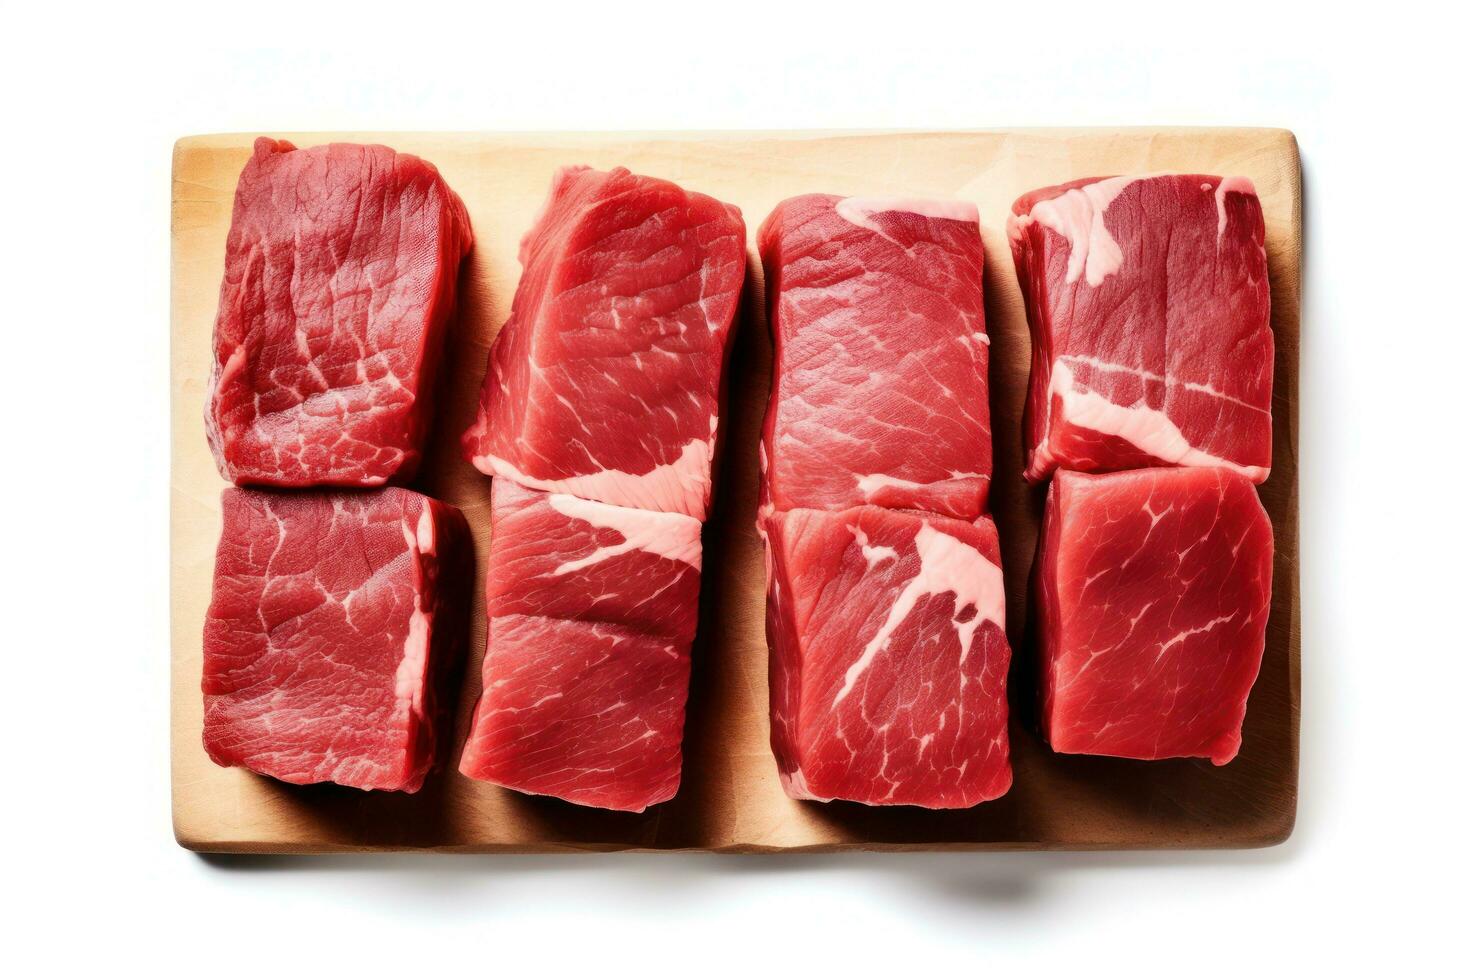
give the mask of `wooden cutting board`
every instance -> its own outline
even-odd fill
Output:
[[[201,643],[223,487],[204,440],[203,413],[211,337],[235,182],[256,134],[185,138],[175,146],[172,215],[172,771],[174,828],[180,844],[197,850],[283,852],[407,849],[480,851],[663,850],[769,851],[871,849],[1250,847],[1278,843],[1290,834],[1296,809],[1299,699],[1297,416],[1301,241],[1301,177],[1296,143],[1289,131],[1257,129],[1134,129],[1120,130],[854,134],[794,133],[520,135],[351,133],[283,135],[304,146],[335,140],[384,143],[433,161],[468,205],[478,241],[463,273],[461,307],[450,336],[449,383],[418,489],[462,507],[474,529],[482,571],[488,548],[489,481],[458,456],[458,437],[472,419],[489,343],[507,314],[520,271],[515,252],[560,165],[581,162],[664,177],[740,206],[752,234],[778,200],[801,193],[945,196],[977,201],[984,227],[995,463],[992,505],[1002,538],[1014,663],[1011,686],[1014,787],[1006,797],[962,812],[798,803],[783,796],[768,745],[762,561],[755,531],[758,432],[769,384],[771,354],[754,255],[732,359],[725,449],[714,512],[705,532],[705,580],[686,732],[683,786],[675,800],[639,815],[585,809],[469,781],[454,770],[476,696],[485,630],[483,602],[474,610],[472,658],[460,696],[453,760],[416,795],[368,793],[333,786],[295,787],[211,763],[201,747]],[[1201,760],[1144,762],[1054,754],[1034,736],[1025,592],[1043,498],[1022,482],[1021,417],[1031,350],[1003,223],[1013,199],[1026,190],[1089,176],[1170,170],[1248,176],[1256,183],[1265,215],[1276,348],[1274,458],[1271,478],[1260,490],[1276,534],[1275,590],[1262,670],[1250,700],[1241,754],[1225,768]]]

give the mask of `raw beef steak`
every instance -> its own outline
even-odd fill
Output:
[[[770,514],[763,520],[768,542],[767,630],[771,646],[772,743],[784,787],[794,798],[947,808],[965,807],[1003,795],[1012,782],[1008,754],[1006,680],[1010,653],[1004,630],[1004,592],[995,527],[987,516],[973,522],[863,505],[846,511],[795,510]]]
[[[483,669],[483,690],[460,767],[463,774],[529,793],[550,795],[585,805],[637,812],[674,796],[680,781],[682,732],[692,644],[697,618],[701,554],[700,523],[687,515],[631,509],[523,488],[498,478],[492,490],[492,540],[487,581],[488,640]]]
[[[775,375],[761,446],[766,505],[780,511],[795,508],[841,509],[866,503],[973,519],[984,512],[992,468],[987,376],[988,346],[982,296],[983,252],[976,207],[964,202],[807,195],[784,201],[766,220],[759,232],[775,351]]]
[[[467,456],[481,471],[533,487],[624,506],[704,517],[709,500],[711,463],[718,419],[722,372],[744,275],[745,231],[739,210],[704,195],[687,192],[668,181],[634,175],[621,168],[606,173],[575,166],[558,172],[541,215],[520,246],[522,274],[509,317],[490,351],[478,418],[463,438]]]
[[[1247,699],[1260,667],[1270,600],[1273,547],[1271,526],[1250,482],[1239,473],[1217,468],[1156,468],[1104,475],[1057,472],[1049,490],[1035,574],[1039,613],[1043,734],[1056,751],[1137,758],[1205,757],[1222,766],[1239,750]]]
[[[223,530],[217,554],[213,596],[204,631],[204,745],[212,760],[223,766],[240,766],[292,783],[334,782],[363,789],[416,791],[433,763],[443,730],[444,683],[462,657],[474,568],[468,526],[457,509],[410,491],[395,488],[363,493],[267,493],[231,488],[222,493]]]
[[[1085,180],[1029,193],[1015,202],[1008,229],[1034,343],[1026,424],[1030,481],[1041,481],[1056,468],[1095,472],[1165,465],[1226,467],[1261,483],[1270,468],[1273,353],[1263,219],[1259,201],[1249,179],[1203,175],[1166,175]]]
[[[235,483],[292,487],[319,485],[372,486],[409,480],[419,463],[461,260],[473,243],[467,211],[430,163],[382,146],[331,144],[298,151],[290,142],[261,138],[240,177],[226,250],[206,416],[207,435],[221,473]]]

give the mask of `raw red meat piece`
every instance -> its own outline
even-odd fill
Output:
[[[1008,228],[1034,344],[1025,434],[1030,454],[1026,478],[1038,483],[1056,468],[1095,472],[1168,465],[1227,467],[1258,483],[1268,476],[1271,460],[1271,403],[1273,355],[1263,217],[1253,185],[1245,178],[1190,174],[1092,179],[1032,192],[1016,201]]]
[[[1259,670],[1270,603],[1273,547],[1271,524],[1249,480],[1238,473],[1216,468],[1156,468],[1104,475],[1057,472],[1049,489],[1035,575],[1039,609],[1043,734],[1056,751],[1138,758],[1205,757],[1222,766],[1239,750],[1247,698]]]
[[[613,625],[512,615],[492,619],[485,663],[488,691],[477,707],[474,727],[460,767],[465,775],[527,793],[553,796],[581,805],[636,812],[674,797],[680,783],[682,730],[690,664],[686,647]]]
[[[467,211],[430,163],[382,146],[331,144],[298,151],[290,142],[261,138],[240,177],[226,251],[206,416],[207,435],[221,474],[235,483],[292,487],[319,485],[372,486],[409,480],[419,463],[460,262],[473,243]]]
[[[680,784],[682,723],[690,668],[689,655],[697,620],[701,554],[700,523],[687,515],[638,510],[523,488],[499,478],[492,489],[492,541],[486,587],[489,622],[483,691],[460,767],[464,774],[528,793],[551,795],[584,805],[638,811],[672,797]]]
[[[765,422],[762,451],[766,505],[782,510],[800,507],[838,509],[867,503],[896,508],[910,507],[971,520],[984,512],[992,472],[987,381],[988,349],[982,294],[983,250],[975,205],[963,202],[808,195],[784,201],[761,226],[759,240],[765,270],[775,351],[774,386]]]
[[[621,168],[605,173],[574,166],[558,171],[542,214],[520,245],[523,274],[507,321],[490,351],[478,418],[463,438],[466,455],[481,471],[529,486],[624,506],[705,517],[710,491],[710,467],[718,420],[722,373],[745,268],[745,229],[738,209],[664,180],[634,175]]]
[[[965,807],[1003,795],[1012,782],[1008,756],[1006,681],[1010,653],[1004,630],[1005,596],[995,527],[988,517],[969,522],[919,513],[864,506],[843,511],[795,510],[770,514],[762,521],[768,538],[767,630],[771,646],[772,742],[783,784],[792,797],[821,800],[841,799],[871,804],[911,804],[934,808]]]
[[[473,567],[468,525],[456,508],[397,487],[365,493],[267,493],[231,488],[222,494],[224,524],[217,554],[213,596],[204,631],[204,745],[212,760],[223,766],[240,766],[292,783],[334,782],[363,789],[416,791],[435,760],[445,706],[443,684],[462,657]]]

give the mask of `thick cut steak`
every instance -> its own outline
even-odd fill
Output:
[[[795,798],[963,808],[1004,794],[1010,786],[1006,690],[1009,650],[1004,630],[1005,597],[996,532],[988,516],[970,522],[914,512],[864,506],[842,511],[793,510],[766,515],[763,522],[768,541],[767,629],[771,647],[772,743],[784,787]]]
[[[445,703],[444,684],[462,658],[474,568],[468,526],[456,508],[396,487],[364,493],[268,493],[230,488],[222,496],[224,524],[217,554],[213,596],[204,631],[204,745],[216,764],[243,767],[292,783],[334,782],[363,789],[416,791],[435,760]]]
[[[682,731],[692,643],[697,621],[701,555],[700,522],[689,516],[627,508],[524,488],[499,478],[492,489],[492,543],[486,582],[488,629],[482,693],[460,767],[463,774],[529,793],[552,795],[583,805],[637,811],[671,798],[680,784]]]
[[[226,250],[206,415],[207,434],[221,474],[236,483],[290,487],[319,485],[372,486],[408,480],[419,464],[460,263],[472,244],[467,210],[429,162],[380,146],[333,144],[298,150],[290,142],[261,138],[240,177]]]
[[[1008,229],[1034,344],[1027,413],[1028,479],[1039,482],[1056,468],[1098,472],[1167,465],[1227,467],[1258,483],[1268,476],[1270,464],[1273,354],[1263,217],[1253,185],[1245,178],[1191,174],[1093,179],[1031,192],[1016,201]]]
[[[782,510],[797,508],[840,509],[867,503],[973,519],[985,511],[992,466],[987,378],[988,348],[982,293],[983,250],[975,205],[962,202],[807,195],[782,202],[763,224],[758,237],[766,278],[775,356],[774,386],[766,417],[761,450],[767,507]]]
[[[477,420],[464,436],[465,454],[481,471],[532,487],[618,505],[704,517],[709,500],[711,463],[718,420],[722,372],[744,275],[745,229],[738,209],[664,180],[634,175],[621,168],[606,173],[573,166],[557,173],[542,214],[521,243],[522,275],[509,316],[490,351]]]
[[[1237,472],[1216,468],[1155,468],[1104,475],[1057,472],[1048,493],[1034,579],[1039,611],[1043,734],[1056,751],[1137,758],[1206,757],[1218,765],[1231,761],[1239,749],[1248,695],[1260,668],[1270,601],[1273,547],[1271,524],[1249,480]]]

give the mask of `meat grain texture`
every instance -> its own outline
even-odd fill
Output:
[[[1056,751],[1149,759],[1203,756],[1222,766],[1238,754],[1248,695],[1260,669],[1270,604],[1273,550],[1271,525],[1250,481],[1240,474],[1223,468],[1147,469],[1103,475],[1059,472],[1049,490],[1035,574],[1040,613],[1041,721],[1044,736]]]
[[[460,766],[462,773],[524,792],[556,796],[579,804],[638,811],[673,797],[680,780],[681,741],[692,644],[697,622],[701,559],[700,523],[692,517],[624,508],[520,487],[509,480],[497,479],[492,490],[492,547],[486,583],[488,628],[483,691]]]
[[[327,485],[365,487],[410,481],[420,462],[461,263],[473,241],[465,206],[430,163],[383,146],[334,144],[299,150],[287,141],[260,138],[239,179],[225,255],[225,268],[213,341],[214,362],[208,388],[206,430],[221,475],[237,484],[284,487]]]
[[[204,746],[218,765],[243,767],[291,783],[333,782],[363,789],[416,791],[434,763],[445,730],[446,684],[463,658],[474,565],[468,527],[458,509],[398,487],[363,493],[272,493],[230,488],[221,497],[224,524],[217,554],[213,595],[204,630]]]
[[[708,509],[724,372],[745,269],[745,227],[737,209],[667,181],[629,173],[569,167],[556,174],[543,212],[520,246],[523,274],[507,320],[490,351],[477,419],[462,440],[467,458],[493,479],[491,551],[486,585],[489,625],[481,695],[460,769],[464,774],[528,793],[550,795],[584,805],[637,812],[673,797],[680,783],[682,734],[699,594],[701,523]]]
[[[519,248],[523,271],[509,317],[491,349],[477,419],[464,436],[465,455],[481,471],[531,487],[623,506],[685,514],[702,521],[706,517],[723,374],[745,269],[745,228],[738,210],[705,195],[687,192],[673,183],[616,169],[608,173],[572,166],[558,171],[543,211]]]
[[[1089,179],[1033,192],[1016,200],[1008,229],[1034,342],[1026,423],[1029,480],[1052,479],[1033,571],[1041,665],[1041,731],[1056,751],[1147,759],[1201,756],[1223,765],[1238,753],[1248,694],[1259,670],[1270,598],[1273,533],[1253,486],[1270,475],[1273,354],[1263,216],[1253,185],[1243,178],[1190,173]]]
[[[842,511],[797,510],[773,513],[765,522],[771,565],[767,614],[771,645],[772,743],[784,787],[793,798],[963,808],[1004,795],[1011,783],[1005,690],[1009,653],[1004,627],[1005,594],[996,530],[988,516],[972,522],[866,505]]]
[[[1032,192],[1016,201],[1008,230],[1032,334],[1033,359],[1026,418],[1027,478],[1038,483],[1056,469],[1099,472],[1169,465],[1225,467],[1261,483],[1270,471],[1273,352],[1263,216],[1253,185],[1244,178],[1189,174],[1085,180]]]
[[[964,202],[806,195],[780,203],[759,231],[775,352],[775,376],[763,432],[760,529],[766,548],[772,744],[783,786],[792,798],[947,808],[970,806],[1005,794],[1011,784],[1005,686],[1010,653],[1004,630],[1004,587],[994,524],[985,516],[991,472],[988,363],[983,301],[983,251],[976,208]]]
[[[774,386],[763,432],[766,505],[779,510],[803,507],[838,509],[867,503],[973,519],[985,511],[992,466],[987,376],[989,344],[982,300],[983,250],[973,206],[810,195],[783,202],[759,230],[775,353]],[[907,209],[928,203],[930,214]]]

